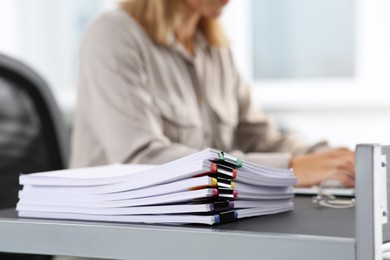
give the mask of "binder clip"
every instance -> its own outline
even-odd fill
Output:
[[[227,166],[234,169],[242,167],[242,161],[238,158],[223,152],[218,152],[218,159],[213,160],[213,161],[218,163],[219,164]]]
[[[215,177],[219,178],[228,179],[235,179],[237,176],[237,170],[235,169],[222,164],[219,163],[221,162],[212,162],[211,167],[210,174],[216,175]]]
[[[235,211],[228,211],[220,213],[217,215],[215,215],[215,222],[216,224],[220,224],[227,223],[235,221],[238,217],[238,213]]]
[[[217,213],[233,209],[234,207],[234,202],[232,201],[219,201],[211,203],[211,212],[213,212]]]
[[[233,199],[237,197],[238,196],[238,192],[235,190],[228,188],[223,188],[219,187],[217,188],[218,192],[218,196],[216,197],[221,198],[228,198]]]
[[[234,182],[231,181],[231,179],[227,179],[219,177],[217,177],[216,180],[216,186],[222,188],[234,189]]]

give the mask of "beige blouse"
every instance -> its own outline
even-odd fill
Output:
[[[292,154],[314,151],[324,144],[307,146],[290,135],[281,134],[270,118],[260,110],[256,103],[251,97],[250,90],[240,77],[236,69],[230,50],[226,48],[219,49],[209,46],[200,33],[196,37],[194,56],[188,54],[184,48],[173,39],[170,48],[154,43],[135,20],[123,10],[116,9],[102,15],[93,22],[86,33],[81,48],[78,100],[73,137],[71,167],[80,167],[113,163],[138,163],[157,164],[167,162],[209,147],[232,153],[240,158],[258,163],[281,167],[288,167]]]

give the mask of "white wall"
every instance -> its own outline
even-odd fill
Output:
[[[365,111],[357,109],[358,110],[344,111],[331,110],[329,111],[298,111],[289,113],[285,112],[277,112],[273,113],[280,122],[290,128],[291,131],[298,133],[304,138],[313,142],[323,139],[328,140],[332,145],[339,146],[344,146],[352,148],[359,143],[375,143],[390,144],[390,115],[389,110],[377,110]]]

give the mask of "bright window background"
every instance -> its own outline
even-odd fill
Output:
[[[312,142],[324,138],[330,140],[331,144],[353,146],[357,143],[366,142],[390,143],[390,0],[234,0],[229,3],[221,19],[230,37],[233,51],[239,70],[252,87],[255,97],[266,111],[274,115],[282,127],[297,133]],[[29,64],[41,74],[51,85],[70,123],[75,102],[78,51],[82,35],[86,27],[93,17],[115,5],[116,0],[0,0],[0,52],[13,56]]]
[[[281,126],[299,134],[310,141],[328,139],[332,145],[345,145],[351,147],[358,143],[366,143],[377,142],[386,144],[390,142],[390,1],[386,0],[242,0],[230,2],[223,18],[223,22],[232,42],[232,47],[238,67],[253,88],[253,94],[265,110],[275,116]]]
[[[307,78],[320,77],[349,77],[354,76],[354,35],[355,25],[354,21],[355,11],[354,0],[329,0],[325,1],[301,0],[256,0],[252,2],[253,32],[253,73],[255,79],[274,78],[292,78],[303,77]]]
[[[60,103],[68,109],[73,105],[77,74],[77,55],[82,35],[86,27],[92,18],[104,10],[112,7],[116,1],[110,0],[0,0],[0,33],[1,37],[0,46],[0,52],[4,53],[19,59],[31,66],[41,74],[53,89],[55,93],[59,98]]]

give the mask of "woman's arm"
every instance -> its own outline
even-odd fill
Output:
[[[293,168],[298,180],[297,186],[301,186],[301,187],[321,184],[321,180],[328,179],[336,180],[347,187],[353,187],[355,183],[354,178],[355,173],[354,166],[354,152],[343,148],[334,148],[323,152],[319,152],[311,154],[298,155],[293,157],[290,163],[291,168]]]
[[[297,186],[305,186],[318,185],[325,178],[331,176],[337,179],[344,185],[349,187],[354,186],[354,152],[347,149],[331,148],[324,142],[309,145],[293,135],[280,132],[277,127],[274,121],[259,108],[251,95],[248,86],[242,81],[237,72],[237,80],[239,104],[240,111],[239,116],[239,123],[236,134],[236,145],[239,150],[246,152],[246,159],[261,163],[266,156],[276,155],[272,164],[276,166],[287,167],[293,168],[298,180]]]

